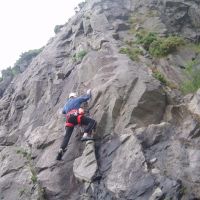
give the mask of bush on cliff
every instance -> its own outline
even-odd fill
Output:
[[[196,92],[200,87],[200,69],[198,67],[199,63],[195,60],[191,60],[193,61],[189,61],[185,67],[185,71],[187,75],[189,80],[183,81],[183,82],[180,88],[181,90],[184,94]]]
[[[161,57],[166,56],[171,53],[175,52],[179,46],[184,45],[184,41],[181,37],[175,36],[169,36],[171,37],[163,38],[159,38],[156,40],[155,40],[150,44],[149,49],[150,54],[155,57]]]
[[[83,57],[88,53],[84,50],[79,51],[78,53],[74,54],[73,59],[74,62],[77,62],[82,61]]]
[[[138,61],[139,59],[139,57],[138,56],[142,54],[142,52],[139,48],[129,47],[125,47],[121,48],[119,52],[123,54],[129,55],[128,56],[129,58],[134,61]]]
[[[16,66],[20,66],[21,63],[25,62],[30,63],[34,57],[35,57],[44,49],[42,48],[38,49],[30,50],[21,54],[20,57],[16,62],[17,63],[15,63],[13,68],[18,67]]]
[[[178,36],[160,37],[155,34],[156,33],[149,32],[151,33],[137,33],[136,35],[137,39],[137,43],[142,45],[153,57],[162,57],[167,56],[167,55],[176,51],[178,47],[185,44],[184,39]]]

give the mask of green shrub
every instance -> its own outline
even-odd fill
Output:
[[[159,16],[159,12],[156,10],[149,10],[146,14],[146,18],[155,17]]]
[[[200,87],[200,73],[199,71],[197,75],[196,73],[196,76],[192,79],[194,80],[190,80],[183,82],[180,88],[183,93],[184,94],[193,93],[197,91]]]
[[[83,58],[87,53],[85,50],[83,50],[77,53],[73,56],[73,60],[74,62],[79,61],[81,61]]]
[[[37,173],[35,167],[34,167],[32,162],[29,163],[29,164],[31,175],[31,180],[33,184],[36,184],[38,180],[37,175]]]
[[[155,57],[161,57],[166,56],[171,53],[172,53],[177,50],[178,47],[184,44],[184,42],[183,38],[175,36],[169,36],[171,37],[163,38],[159,38],[156,40],[155,40],[150,44],[149,49],[150,54]]]
[[[14,67],[15,67],[22,65],[20,64],[24,62],[28,62],[30,63],[34,57],[36,57],[43,49],[43,47],[39,49],[30,50],[21,54],[19,59],[18,59],[14,65]]]
[[[171,53],[172,53],[177,50],[178,47],[185,44],[183,38],[176,36],[171,36],[163,38],[160,37],[155,34],[157,33],[151,33],[153,32],[148,33],[140,31],[140,32],[136,34],[137,40],[136,42],[139,44],[143,45],[143,46],[152,56],[157,57],[161,57],[166,56]]]
[[[200,87],[200,69],[199,69],[195,66],[199,63],[195,60],[191,61],[190,61],[186,64],[185,68],[185,72],[189,78],[189,80],[183,81],[180,88],[181,90],[184,94],[196,92]]]
[[[200,54],[200,44],[199,44],[188,42],[187,44],[186,42],[186,46],[188,49],[192,49],[190,50],[196,52],[194,53]]]
[[[20,57],[15,63],[13,67],[9,66],[9,67],[1,71],[2,75],[2,79],[0,76],[0,81],[1,81],[5,78],[9,76],[12,76],[13,77],[20,73],[21,73],[20,68],[21,64],[23,66],[29,67],[28,66],[31,62],[33,58],[37,56],[43,49],[43,47],[39,49],[30,50],[21,54]]]
[[[122,47],[124,48],[121,48],[119,52],[123,54],[129,55],[128,56],[129,58],[134,61],[138,61],[139,57],[137,56],[142,54],[142,51],[138,48]]]
[[[19,67],[14,67],[10,70],[12,70],[12,75],[15,76],[20,73],[20,71]]]
[[[196,53],[200,53],[200,44],[194,44],[194,49]]]
[[[137,43],[142,44],[146,50],[149,50],[150,45],[155,41],[157,40],[157,37],[155,33],[149,32],[151,33],[145,34],[138,33],[136,36],[137,38]]]
[[[192,72],[194,69],[196,64],[197,66],[198,62],[197,60],[190,60],[192,61],[188,61],[185,66],[185,70],[188,75],[190,76],[193,72]]]
[[[29,161],[31,160],[31,153],[28,152],[24,149],[18,149],[16,153],[19,154],[20,154]]]
[[[3,78],[8,76],[12,76],[13,74],[12,73],[12,69],[9,65],[9,67],[1,71],[2,75]]]
[[[157,70],[154,70],[153,73],[153,77],[160,81],[162,84],[167,85],[168,83],[168,82],[162,73]]]
[[[33,184],[36,184],[37,182],[37,173],[32,161],[31,154],[32,153],[30,153],[25,149],[18,149],[17,152],[17,154],[21,154],[24,158],[26,158],[30,169],[31,175],[31,180]]]

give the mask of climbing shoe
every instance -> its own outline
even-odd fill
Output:
[[[94,140],[94,138],[90,136],[84,136],[81,138],[81,142],[82,141]]]
[[[62,160],[63,153],[64,153],[63,149],[59,149],[58,154],[56,158],[56,160],[60,160],[58,161]]]

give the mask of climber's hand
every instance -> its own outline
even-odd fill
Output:
[[[88,94],[86,95],[91,95],[91,89],[88,89],[86,93]]]

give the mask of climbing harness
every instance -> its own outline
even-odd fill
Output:
[[[69,118],[72,116],[73,116],[77,117],[77,121],[80,126],[81,122],[81,119],[84,114],[84,110],[81,108],[77,109],[74,109],[67,113],[66,116],[66,126],[70,127],[74,127],[75,125],[75,124],[68,122]]]

